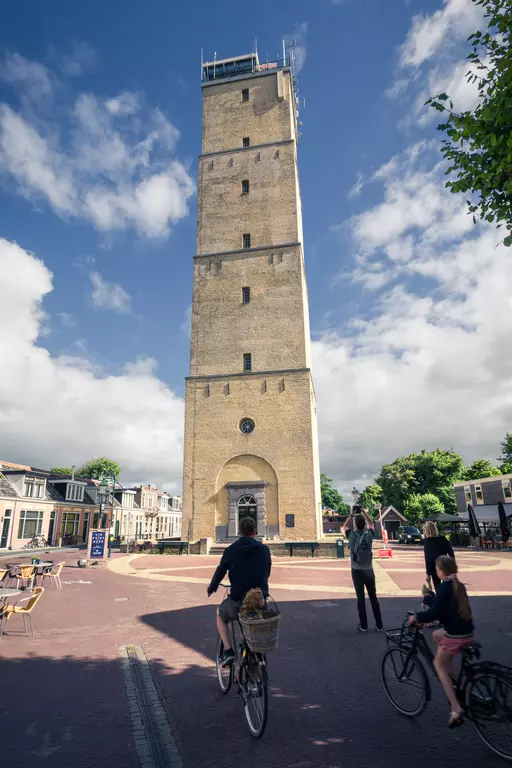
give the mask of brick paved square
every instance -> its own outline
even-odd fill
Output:
[[[0,643],[2,753],[9,768],[26,768],[27,764],[57,767],[137,768],[140,764],[135,742],[144,730],[140,721],[133,733],[128,699],[120,657],[120,646],[139,645],[144,649],[186,768],[278,767],[295,768],[394,766],[412,752],[418,768],[447,763],[454,768],[465,767],[470,749],[472,768],[500,765],[468,725],[454,733],[446,730],[448,707],[436,685],[427,712],[415,722],[403,719],[392,709],[383,693],[379,677],[379,661],[385,642],[379,634],[357,635],[355,601],[348,590],[350,575],[345,563],[325,565],[318,561],[298,564],[276,563],[272,583],[289,585],[274,591],[283,614],[280,648],[269,656],[270,712],[268,728],[261,743],[249,737],[241,703],[233,690],[226,698],[219,692],[213,663],[216,640],[214,621],[220,592],[208,602],[205,589],[218,558],[143,557],[136,561],[135,575],[77,568],[74,553],[63,573],[64,590],[47,589],[34,616],[35,639],[19,635],[23,623],[12,624]],[[512,596],[472,597],[478,636],[484,645],[484,656],[510,663]],[[415,598],[398,594],[381,600],[386,626],[397,625]],[[510,572],[505,569],[468,572],[466,580],[483,589],[491,578],[510,590]],[[420,573],[413,570],[396,576],[410,592],[421,582]],[[113,567],[123,562],[129,565],[129,558],[114,558]]]

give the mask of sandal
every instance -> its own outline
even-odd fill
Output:
[[[457,713],[452,710],[448,723],[448,729],[454,729],[460,726],[464,723],[464,719],[461,713]]]

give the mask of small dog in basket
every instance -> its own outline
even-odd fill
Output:
[[[254,588],[247,593],[242,603],[240,611],[241,617],[248,619],[263,619],[263,614],[262,612],[265,607],[266,603],[262,590],[258,588]]]

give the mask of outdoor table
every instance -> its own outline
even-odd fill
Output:
[[[0,588],[0,600],[1,600],[5,603],[8,598],[11,597],[21,594],[22,594],[23,590],[6,588]]]

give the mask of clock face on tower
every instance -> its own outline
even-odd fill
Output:
[[[248,418],[244,418],[240,423],[239,427],[240,431],[244,434],[249,434],[253,432],[255,428],[255,424],[253,420]]]

